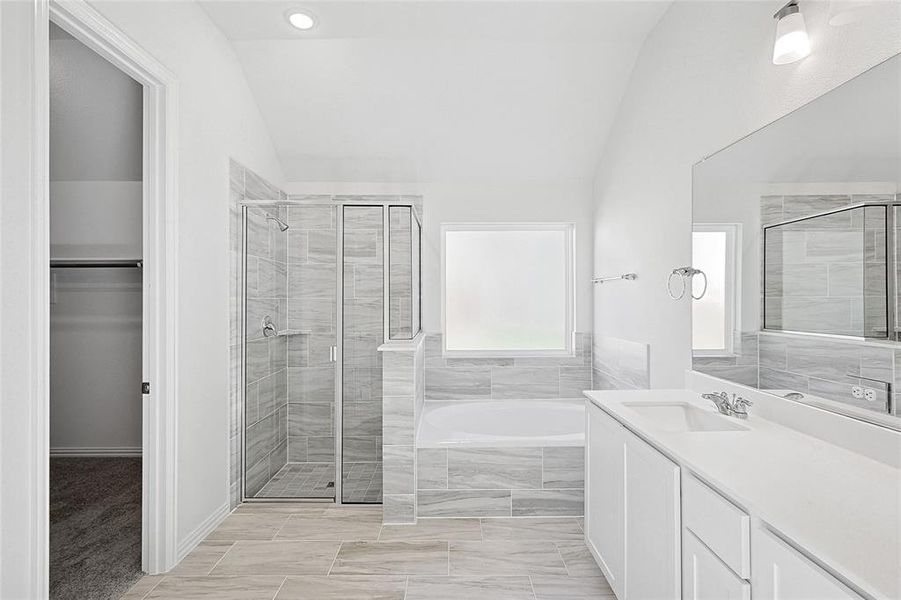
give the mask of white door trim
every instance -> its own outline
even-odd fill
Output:
[[[143,366],[144,380],[151,382],[151,393],[143,399],[142,569],[151,575],[170,570],[177,562],[176,520],[177,390],[177,131],[177,79],[171,72],[118,29],[84,0],[35,0],[46,8],[35,26],[44,33],[36,36],[36,55],[45,58],[49,53],[48,27],[51,20],[143,85]],[[42,305],[36,313],[43,341],[39,363],[44,382],[40,399],[42,418],[35,421],[42,434],[35,439],[43,440],[43,464],[48,462],[49,396],[48,387],[49,339],[49,298],[46,284],[49,280],[49,237],[46,223],[49,218],[47,156],[49,144],[49,82],[48,60],[38,62],[36,86],[40,89],[36,147],[44,165],[37,185],[44,195],[39,217],[34,220],[44,227],[35,238],[40,247],[35,249],[33,269],[38,282],[44,282],[41,294]],[[45,545],[39,556],[46,563],[46,529],[39,538]],[[42,570],[46,579],[46,564]]]

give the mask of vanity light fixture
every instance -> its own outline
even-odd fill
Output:
[[[800,11],[797,0],[792,0],[773,15],[777,22],[773,53],[773,64],[782,65],[796,62],[810,54],[810,44],[803,16]]]
[[[300,30],[305,31],[312,29],[316,23],[315,19],[308,13],[295,10],[288,13],[287,18],[291,25]]]

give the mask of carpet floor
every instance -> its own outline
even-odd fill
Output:
[[[118,600],[141,576],[141,457],[136,457],[92,458],[52,458],[50,463],[50,600]]]

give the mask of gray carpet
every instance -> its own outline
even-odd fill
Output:
[[[53,458],[50,462],[50,599],[55,600],[118,600],[141,576],[141,457],[129,458]]]

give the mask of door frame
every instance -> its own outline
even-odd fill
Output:
[[[43,332],[36,366],[44,384],[34,398],[39,418],[35,419],[35,439],[41,440],[39,486],[44,487],[37,497],[43,498],[43,531],[36,531],[38,571],[44,579],[44,598],[47,591],[49,532],[49,319],[49,155],[49,25],[51,21],[143,85],[143,300],[142,369],[144,380],[151,383],[150,393],[142,397],[142,569],[150,575],[170,570],[177,562],[176,510],[177,420],[177,215],[178,197],[177,174],[177,115],[178,89],[176,76],[83,0],[36,0],[35,65],[37,113],[35,127],[36,200],[34,225],[37,242],[31,267],[36,282],[42,282],[35,314],[37,330]]]

